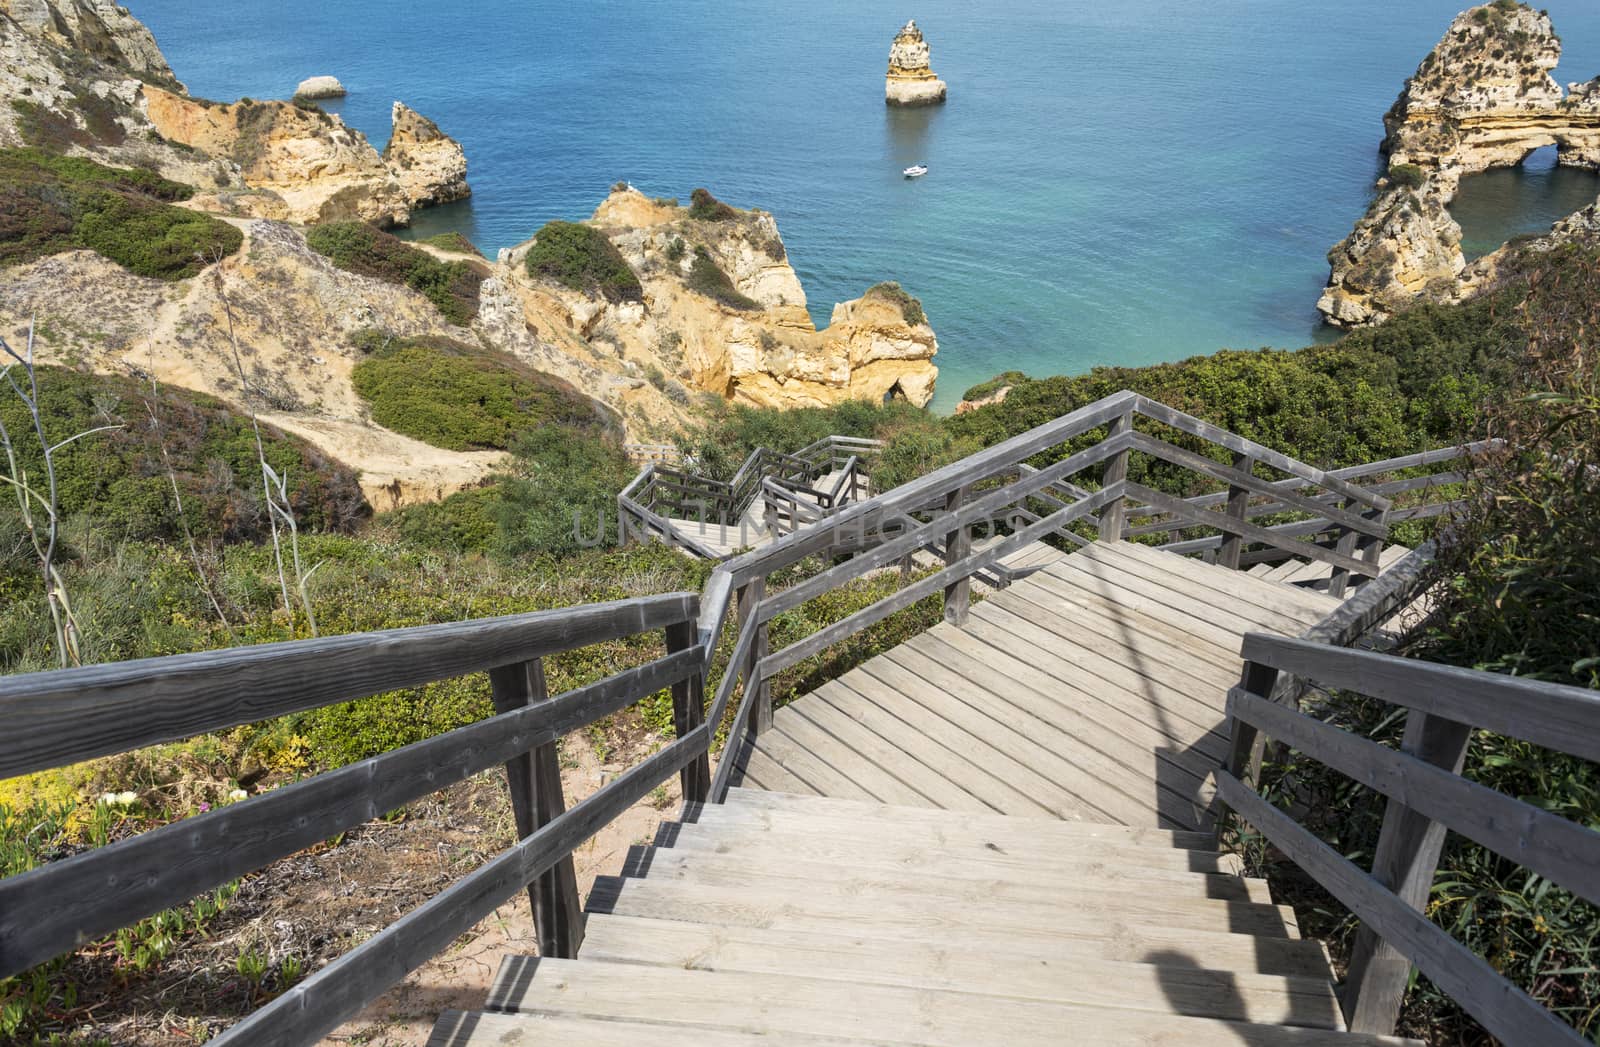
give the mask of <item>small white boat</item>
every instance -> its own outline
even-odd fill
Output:
[[[929,169],[926,165],[920,164],[916,164],[902,170],[904,177],[908,179],[918,178],[927,174]]]

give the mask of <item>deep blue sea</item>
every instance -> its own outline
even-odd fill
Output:
[[[1313,306],[1327,275],[1326,253],[1365,208],[1377,168],[1382,113],[1464,0],[985,0],[920,0],[895,6],[835,0],[786,3],[642,0],[421,2],[413,0],[283,0],[248,4],[198,4],[190,0],[128,0],[194,94],[217,99],[287,97],[304,76],[336,74],[351,94],[331,107],[382,147],[392,98],[405,99],[466,146],[473,199],[420,216],[418,231],[461,230],[488,252],[523,240],[550,218],[587,218],[614,181],[625,178],[652,195],[683,197],[702,184],[733,204],[773,210],[820,326],[834,304],[893,278],[922,298],[941,343],[937,407],[949,409],[968,385],[1012,367],[1040,375],[1171,360],[1222,348],[1297,347],[1325,336]],[[1595,177],[1547,169],[1469,179],[1457,208],[1474,254],[1515,232],[1536,230],[1600,192]],[[897,27],[911,16],[924,28],[951,100],[937,110],[893,111],[881,100],[887,52]],[[1591,0],[1543,0],[1564,40],[1563,83],[1600,74],[1600,5]],[[921,160],[932,173],[911,183],[899,171]]]

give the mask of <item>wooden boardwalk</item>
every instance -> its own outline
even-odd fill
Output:
[[[1239,681],[1239,642],[1247,630],[1297,635],[1339,604],[1333,597],[1127,543],[1098,543],[1072,555],[1053,557],[1037,572],[975,605],[964,627],[940,624],[775,712],[774,723],[742,756],[743,784],[751,787],[889,804],[1186,830],[1200,830],[1211,796],[1205,779],[1227,756],[1223,705],[1228,688]]]

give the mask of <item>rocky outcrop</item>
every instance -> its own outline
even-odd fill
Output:
[[[1330,280],[1317,306],[1329,322],[1348,327],[1378,321],[1420,299],[1453,300],[1462,294],[1459,278],[1467,266],[1460,247],[1461,231],[1447,210],[1465,174],[1519,164],[1535,149],[1555,145],[1562,165],[1600,168],[1600,80],[1573,85],[1565,92],[1551,75],[1560,57],[1560,43],[1547,15],[1510,0],[1497,0],[1460,13],[1436,48],[1426,56],[1384,118],[1389,167],[1368,210],[1350,235],[1330,251]]]
[[[392,104],[392,131],[390,140],[382,155],[384,163],[399,184],[400,191],[412,209],[463,199],[471,194],[466,180],[467,160],[460,143],[442,133],[434,122],[399,101]]]
[[[379,154],[360,133],[313,106],[245,99],[227,106],[190,97],[168,67],[148,30],[124,10],[105,0],[0,0],[0,147],[26,144],[93,158],[112,165],[145,167],[203,190],[192,205],[231,215],[308,222],[355,218],[391,225],[408,223],[411,209],[466,196],[465,160],[460,147],[424,117],[396,103],[391,160]]]
[[[699,220],[673,202],[652,200],[630,187],[619,186],[597,210],[590,222],[605,233],[642,281],[643,300],[612,303],[529,275],[523,263],[531,243],[507,251],[495,269],[495,280],[522,300],[523,314],[546,335],[601,370],[623,375],[658,375],[671,396],[687,396],[687,389],[703,390],[737,402],[780,407],[825,405],[853,398],[902,397],[921,406],[931,399],[938,369],[932,364],[938,341],[914,300],[886,284],[853,301],[835,305],[829,325],[819,331],[810,319],[804,290],[789,262],[773,216],[763,211],[735,211],[721,220]],[[702,248],[751,307],[730,306],[689,288],[696,247]]]
[[[310,101],[345,97],[347,93],[346,88],[336,77],[329,75],[309,77],[299,83],[293,96],[295,100],[306,100]]]
[[[385,155],[380,155],[360,132],[320,109],[276,101],[245,100],[225,106],[154,88],[145,88],[146,113],[161,137],[232,163],[249,194],[218,194],[201,201],[201,205],[245,216],[288,220],[304,223],[358,219],[387,226],[408,224],[412,209],[466,196],[466,160],[458,143],[442,134],[433,122],[398,102],[393,109],[394,136]]]
[[[891,105],[910,106],[930,105],[945,102],[947,95],[947,85],[932,72],[930,65],[930,48],[913,19],[898,31],[891,48],[886,83],[886,102]]]
[[[182,90],[150,31],[124,8],[109,0],[0,0],[0,14],[10,19],[25,32],[104,67],[121,70],[140,80]]]

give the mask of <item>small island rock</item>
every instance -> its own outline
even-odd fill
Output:
[[[343,97],[347,94],[346,89],[336,77],[324,75],[312,77],[302,81],[295,91],[294,98],[298,100],[313,100]]]
[[[916,23],[912,19],[899,31],[891,48],[886,84],[886,101],[888,105],[915,106],[937,104],[946,101],[947,85],[934,74],[930,67],[930,49]]]

